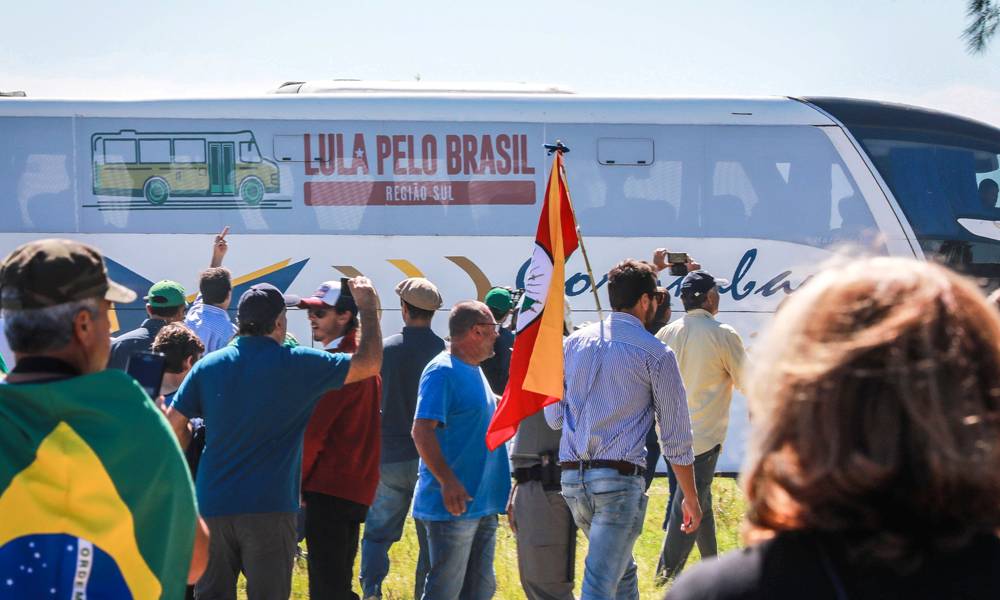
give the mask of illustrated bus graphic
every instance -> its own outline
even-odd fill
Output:
[[[162,205],[172,197],[237,197],[247,205],[256,206],[263,200],[265,193],[280,192],[279,171],[275,163],[262,157],[252,131],[220,132],[138,132],[134,130],[121,130],[114,133],[96,133],[91,138],[93,173],[93,191],[95,195],[112,196],[143,197],[152,205]]]

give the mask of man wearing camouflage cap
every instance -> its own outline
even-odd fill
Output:
[[[384,340],[382,370],[382,441],[380,477],[374,502],[368,511],[362,544],[361,581],[364,598],[381,598],[381,585],[389,570],[388,549],[400,538],[417,481],[419,456],[410,434],[416,409],[418,385],[424,366],[445,349],[445,342],[431,330],[431,321],[442,300],[436,286],[425,278],[409,278],[396,285],[404,326],[401,332]],[[427,567],[425,531],[417,524],[419,548],[414,597],[421,598]]]
[[[134,302],[135,293],[108,279],[101,253],[89,246],[67,240],[47,239],[21,245],[0,264],[0,295],[5,333],[16,360],[12,371],[0,388],[0,514],[18,516],[3,528],[10,537],[0,538],[0,570],[8,574],[6,592],[19,597],[64,597],[83,594],[180,599],[186,582],[195,582],[207,563],[208,531],[197,515],[191,481],[182,454],[164,417],[135,381],[120,371],[105,371],[110,345],[108,312],[112,302]],[[15,570],[14,564],[37,564],[43,568]]]
[[[120,335],[112,341],[108,368],[126,370],[130,358],[135,352],[149,351],[157,333],[166,324],[183,320],[187,306],[184,289],[178,282],[163,280],[152,285],[145,297],[147,318],[135,329]]]

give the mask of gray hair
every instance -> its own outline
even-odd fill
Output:
[[[475,301],[463,301],[454,305],[450,313],[449,320],[449,334],[452,339],[458,338],[471,330],[475,324],[482,322],[484,315],[489,312],[488,306],[481,302]]]
[[[69,344],[72,339],[74,318],[84,309],[96,320],[100,306],[97,297],[44,308],[17,310],[8,309],[3,311],[4,323],[4,332],[11,350],[17,353],[36,354],[57,350]]]

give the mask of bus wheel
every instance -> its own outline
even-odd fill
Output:
[[[152,204],[157,205],[162,205],[168,200],[170,191],[167,181],[160,177],[152,177],[147,180],[144,185],[143,190],[144,197]]]
[[[264,186],[260,179],[254,176],[251,176],[244,179],[240,186],[240,197],[245,203],[252,206],[256,206],[262,201],[264,194]]]

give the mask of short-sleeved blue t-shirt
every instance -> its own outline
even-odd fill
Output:
[[[428,363],[421,376],[415,418],[433,420],[442,423],[435,432],[445,460],[473,499],[467,506],[467,512],[457,517],[450,514],[443,504],[440,484],[421,459],[413,510],[414,518],[435,521],[478,518],[504,512],[510,489],[510,474],[506,447],[502,445],[493,452],[488,451],[485,441],[487,428],[496,408],[495,398],[480,367],[467,364],[447,352],[443,352]]]
[[[298,510],[303,440],[304,431],[316,403],[325,392],[342,386],[350,366],[350,355],[322,351],[304,347],[287,348],[266,336],[239,337],[235,344],[209,354],[196,364],[177,391],[172,407],[188,418],[203,417],[207,436],[196,479],[196,491],[202,516],[274,512],[294,512]]]

